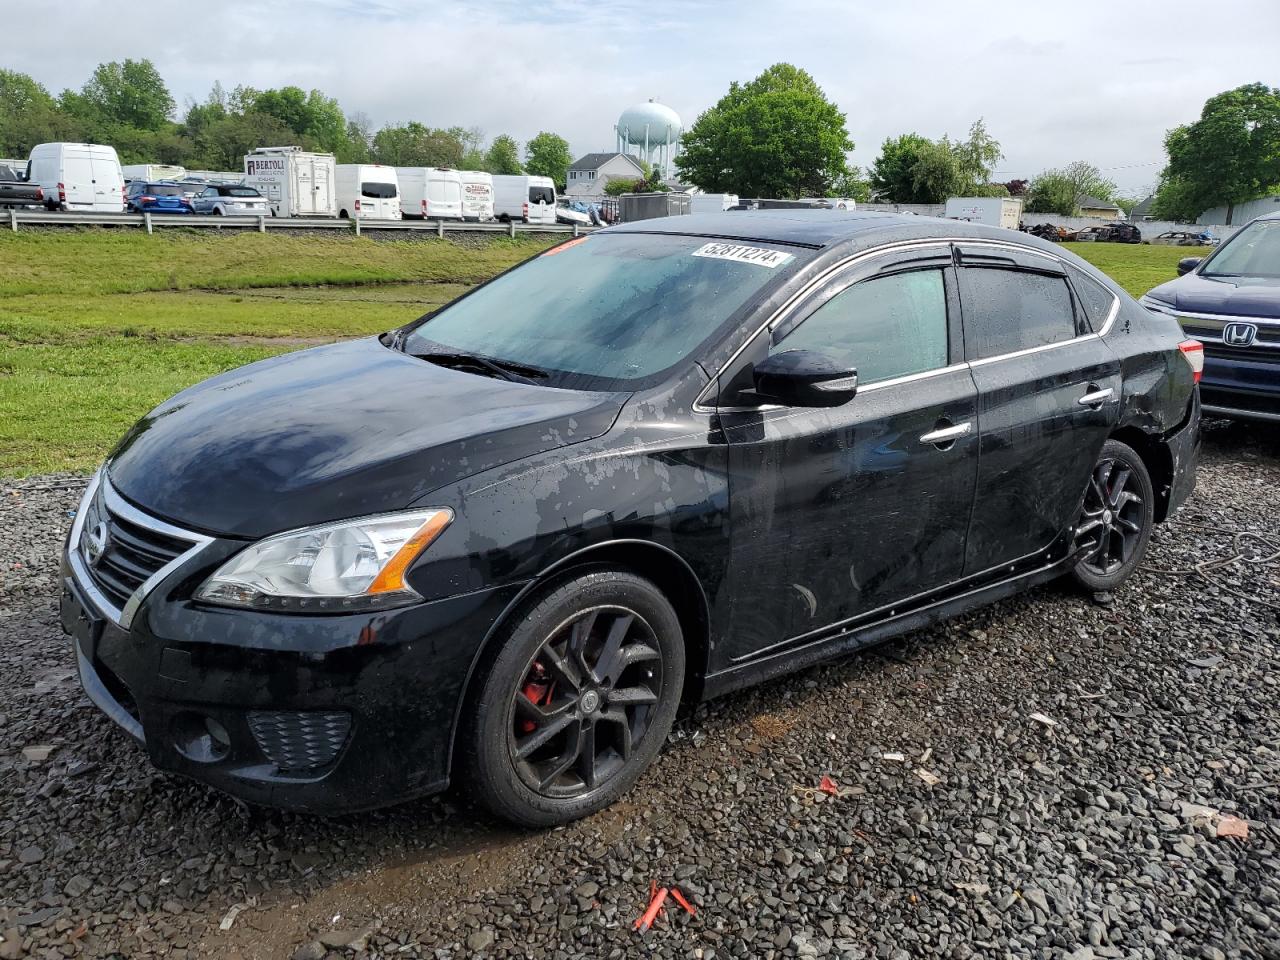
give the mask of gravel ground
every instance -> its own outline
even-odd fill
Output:
[[[0,482],[0,958],[98,956],[271,958],[418,957],[832,957],[1280,958],[1280,463],[1280,430],[1214,423],[1208,434],[1198,493],[1173,522],[1158,530],[1142,572],[1106,607],[1053,585],[843,661],[704,706],[681,723],[661,759],[621,805],[568,828],[534,835],[505,831],[451,795],[359,817],[324,820],[247,808],[200,786],[151,770],[140,751],[98,715],[79,690],[54,610],[56,554],[77,498],[74,477]],[[695,918],[669,910],[645,936],[631,929],[654,882],[679,886],[699,908]],[[841,787],[839,797],[814,790],[825,773]]]

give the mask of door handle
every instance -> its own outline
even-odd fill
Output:
[[[960,437],[968,435],[973,427],[970,421],[959,424],[940,428],[925,434],[919,438],[922,443],[942,444],[952,442]]]
[[[1110,387],[1101,389],[1094,389],[1078,399],[1077,404],[1084,406],[1091,406],[1100,405],[1114,394],[1114,390]]]

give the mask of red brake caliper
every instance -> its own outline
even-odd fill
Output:
[[[521,693],[532,703],[537,706],[544,706],[550,703],[553,695],[554,681],[548,677],[546,669],[541,662],[535,660]],[[525,719],[518,722],[520,732],[526,735],[533,732],[537,726],[536,721]]]

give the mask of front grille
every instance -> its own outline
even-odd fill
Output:
[[[1207,358],[1230,360],[1275,363],[1280,364],[1280,348],[1264,346],[1246,346],[1238,347],[1215,343],[1204,343],[1204,351]]]
[[[335,759],[346,741],[351,727],[351,718],[348,712],[254,711],[247,716],[250,729],[261,751],[283,773],[302,773],[316,770],[329,764]]]
[[[117,610],[121,610],[137,589],[155,573],[193,547],[197,541],[185,539],[151,528],[146,517],[111,493],[104,477],[93,499],[85,508],[78,548],[92,583]]]

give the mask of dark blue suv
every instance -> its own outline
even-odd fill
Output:
[[[1239,419],[1280,421],[1280,213],[1257,217],[1206,258],[1186,258],[1179,263],[1179,278],[1156,287],[1140,299],[1151,310],[1176,317],[1187,334],[1204,344],[1205,361],[1201,389],[1204,413]]]

